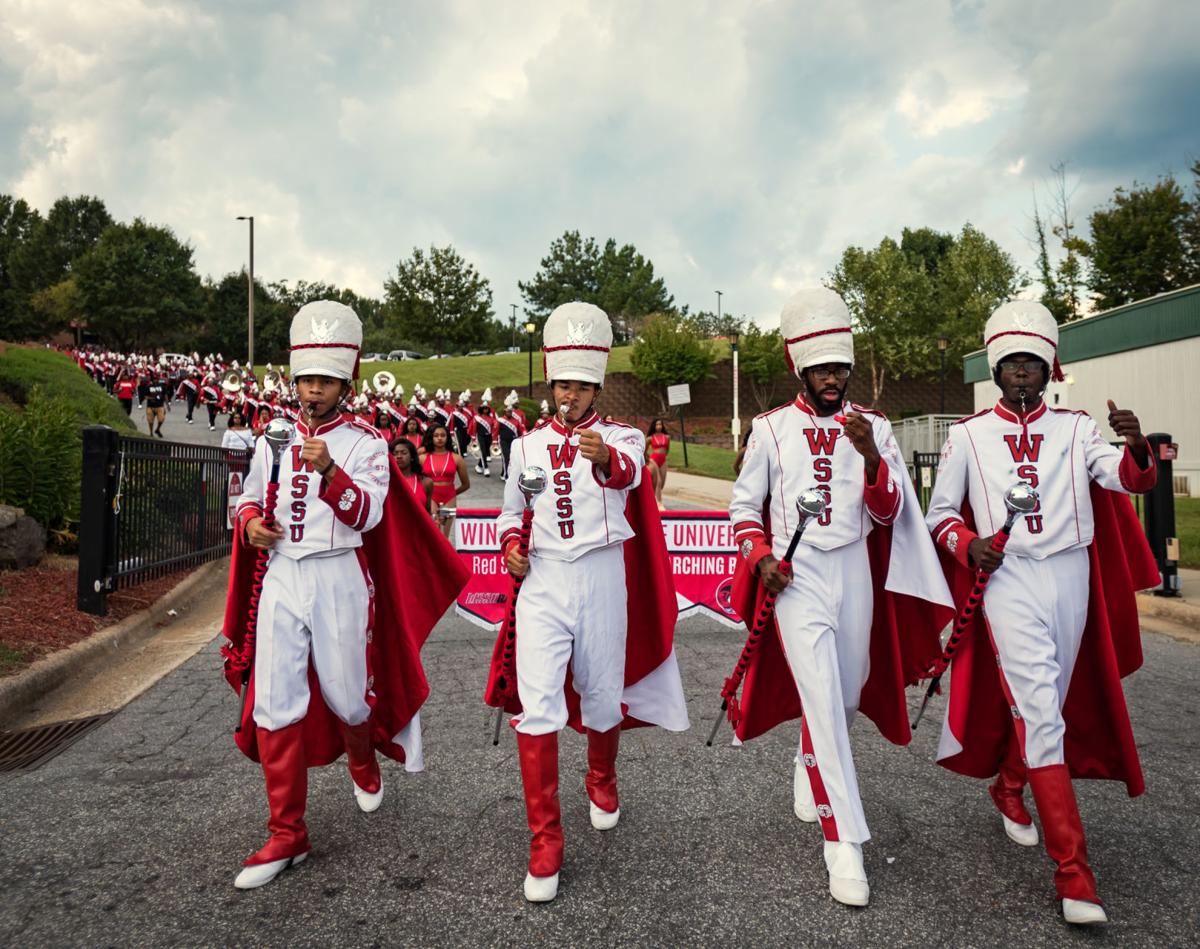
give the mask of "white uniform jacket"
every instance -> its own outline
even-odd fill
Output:
[[[906,505],[901,479],[905,471],[889,421],[881,414],[848,402],[842,411],[859,412],[870,418],[881,462],[873,484],[867,484],[864,459],[845,436],[842,426],[833,416],[819,416],[802,394],[792,403],[755,417],[741,470],[732,492],[730,518],[739,548],[753,570],[768,552],[781,560],[799,521],[795,503],[802,490],[827,487],[829,503],[823,516],[807,526],[801,543],[830,551],[861,540],[871,532],[874,523],[892,524]],[[764,501],[770,496],[772,546],[767,546],[762,514]]]
[[[510,465],[516,475],[529,465],[544,468],[550,481],[547,488],[535,501],[530,556],[573,562],[585,553],[620,543],[634,535],[624,513],[627,493],[640,484],[646,443],[642,432],[627,425],[601,422],[593,410],[574,427],[576,433],[589,428],[600,433],[609,449],[610,475],[605,480],[599,469],[578,452],[579,434],[570,434],[557,417],[545,426],[524,435],[513,443]],[[502,551],[518,540],[524,499],[518,487],[519,478],[510,476],[506,483],[503,507],[498,523]]]
[[[1005,552],[1040,560],[1062,551],[1091,545],[1095,530],[1088,482],[1093,480],[1106,489],[1128,493],[1148,490],[1154,483],[1154,465],[1140,470],[1131,454],[1107,443],[1094,420],[1085,413],[1051,408],[1043,401],[1026,419],[1027,435],[1018,417],[1001,404],[953,424],[942,450],[937,479],[925,520],[936,542],[968,566],[967,547],[976,536],[995,534],[1005,522],[1004,494],[1014,483],[1025,482],[1038,491],[1041,500],[1035,513],[1018,518]],[[969,500],[978,534],[965,526],[960,515],[964,499]]]
[[[298,422],[295,437],[281,456],[278,500],[274,517],[285,535],[273,546],[273,553],[296,559],[362,546],[361,533],[379,524],[390,478],[387,444],[376,429],[356,418],[342,415],[316,427],[311,436],[323,439],[338,470],[328,482],[300,457],[304,439],[309,436],[306,423]],[[251,518],[261,516],[271,467],[271,454],[266,437],[260,437],[257,443],[241,502],[237,509],[239,527],[243,528]]]

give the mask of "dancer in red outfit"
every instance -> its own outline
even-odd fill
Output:
[[[470,479],[467,466],[462,456],[454,453],[451,449],[449,428],[443,421],[430,422],[424,436],[422,466],[425,474],[431,478],[433,485],[432,505],[433,513],[444,536],[452,542],[456,510],[456,497],[470,488]]]
[[[977,615],[952,659],[950,695],[937,758],[945,768],[976,777],[998,776],[989,789],[1008,836],[1020,845],[1036,846],[1039,834],[1022,799],[1028,782],[1041,819],[1047,852],[1057,864],[1055,882],[1065,921],[1077,924],[1105,923],[1071,782],[1072,776],[1124,780],[1131,795],[1141,794],[1144,785],[1119,679],[1142,663],[1134,590],[1158,584],[1158,573],[1141,528],[1125,494],[1148,491],[1156,481],[1156,466],[1135,414],[1110,402],[1109,426],[1126,443],[1123,451],[1111,446],[1088,415],[1047,407],[1042,395],[1051,378],[1062,379],[1057,359],[1058,325],[1039,302],[1015,301],[999,307],[984,330],[988,361],[1001,396],[996,406],[954,424],[945,445],[926,521],[941,548],[958,601],[965,601],[978,568],[991,574],[983,599],[986,616]],[[1039,492],[1040,508],[1017,521],[1009,541],[1000,553],[991,547],[1006,489],[1018,480]]]

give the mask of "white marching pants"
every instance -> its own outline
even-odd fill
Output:
[[[803,737],[797,759],[806,764],[826,839],[865,843],[870,837],[861,803],[849,737],[849,727],[857,711],[861,691],[869,672],[869,651],[873,604],[871,573],[865,539],[828,552],[802,543],[792,563],[793,581],[776,600],[776,617],[786,658],[797,686],[803,710],[803,721],[811,747],[806,751]],[[823,786],[829,809],[823,813],[818,782]]]
[[[310,653],[324,700],[334,714],[349,725],[359,724],[369,717],[366,646],[370,609],[369,578],[354,549],[348,549],[326,556],[311,556],[297,560],[274,552],[271,556],[260,599],[256,636],[254,721],[260,726],[275,731],[302,719],[306,715],[310,697],[307,673]]]
[[[534,556],[519,595],[516,613],[516,666],[518,693],[523,709],[516,728],[518,732],[535,735],[557,732],[566,725],[568,714],[564,690],[567,665],[571,665],[574,687],[580,696],[583,725],[598,731],[608,731],[623,720],[621,705],[624,683],[627,622],[627,597],[623,543],[588,552],[571,562]]]
[[[1065,724],[1062,712],[1086,622],[1089,593],[1089,558],[1085,547],[1055,553],[1041,560],[1007,554],[985,589],[984,609],[1010,707],[1016,707],[1015,723],[1028,769],[1064,763]]]

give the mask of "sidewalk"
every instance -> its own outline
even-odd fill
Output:
[[[733,482],[709,477],[682,472],[676,469],[669,469],[663,493],[664,499],[685,503],[696,509],[728,511]]]
[[[1179,568],[1178,572],[1180,583],[1180,597],[1159,597],[1150,592],[1139,593],[1137,597],[1139,614],[1144,617],[1148,616],[1163,619],[1196,629],[1200,629],[1200,570]]]

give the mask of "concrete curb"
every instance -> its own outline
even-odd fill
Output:
[[[80,642],[42,658],[20,673],[0,681],[0,728],[21,713],[32,702],[71,679],[85,672],[89,666],[101,662],[118,649],[133,647],[151,638],[168,610],[184,609],[201,598],[211,594],[218,585],[223,588],[229,567],[229,558],[225,557],[202,566],[149,607],[136,613]]]
[[[1164,619],[1186,626],[1200,628],[1200,606],[1181,598],[1159,597],[1149,593],[1138,593],[1136,597],[1139,615]]]

